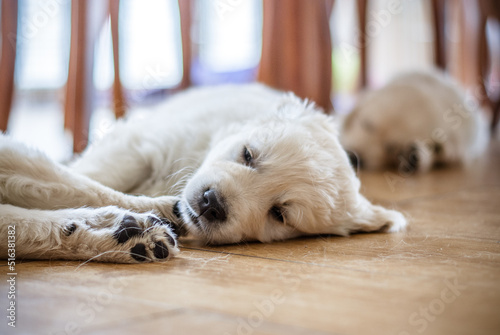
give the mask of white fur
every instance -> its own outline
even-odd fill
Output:
[[[382,88],[363,95],[351,113],[346,117],[341,134],[341,141],[346,150],[354,152],[362,163],[362,166],[368,169],[379,169],[391,166],[403,170],[413,168],[422,172],[427,171],[437,164],[467,164],[483,152],[488,138],[488,132],[484,118],[478,110],[475,100],[466,97],[457,84],[440,72],[413,72],[399,76]]]
[[[328,234],[347,235],[353,232],[385,231],[394,232],[405,228],[406,220],[400,213],[373,205],[359,193],[360,184],[339,142],[333,121],[310,103],[301,100],[293,95],[275,91],[259,84],[238,86],[226,86],[188,90],[170,99],[149,116],[138,121],[120,123],[112,133],[100,143],[92,146],[68,168],[50,161],[42,155],[4,137],[0,137],[0,202],[8,205],[1,205],[0,233],[4,234],[9,224],[16,224],[19,235],[28,236],[17,245],[26,257],[87,259],[104,252],[110,255],[106,260],[123,262],[134,261],[128,256],[113,258],[115,249],[126,250],[138,242],[149,245],[148,257],[158,236],[136,237],[125,246],[117,244],[111,237],[125,215],[153,211],[159,216],[167,218],[181,233],[183,228],[199,240],[215,244],[257,240],[264,242],[314,234]],[[224,219],[211,221],[201,211],[204,191],[214,190],[227,215]],[[77,222],[82,228],[79,236],[63,234],[69,222]],[[148,224],[149,214],[135,216],[148,229],[158,229],[157,225]],[[93,253],[76,251],[81,243],[92,244]],[[178,201],[181,218],[174,216],[174,207]],[[87,230],[98,231],[104,243]],[[168,245],[173,254],[177,251],[175,244]],[[249,161],[245,155],[245,148],[252,155]],[[160,227],[171,234],[167,226]],[[74,250],[69,257],[67,250]]]

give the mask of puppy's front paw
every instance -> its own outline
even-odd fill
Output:
[[[176,255],[179,251],[176,239],[176,235],[172,230],[170,221],[162,219],[151,213],[136,213],[112,206],[95,209],[87,208],[72,210],[75,218],[66,219],[66,224],[61,227],[61,246],[53,251],[55,257],[65,259],[88,260],[123,263],[150,262],[164,261]]]
[[[175,234],[171,229],[171,223],[152,215],[136,215],[135,217],[131,215],[125,215],[113,233],[113,237],[118,244],[129,250],[131,258],[138,262],[153,261],[162,261],[178,253],[177,243],[175,238]]]

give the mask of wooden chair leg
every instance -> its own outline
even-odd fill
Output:
[[[69,66],[68,71],[68,77],[66,83],[66,88],[64,106],[64,128],[72,132],[73,133],[75,129],[75,105],[76,83],[76,70],[78,66],[77,50],[78,48],[78,29],[77,18],[78,20],[77,10],[73,8],[77,5],[73,2],[71,9],[71,21],[70,44]]]
[[[331,111],[331,101],[330,97],[332,76],[331,55],[331,44],[328,9],[332,7],[332,1],[274,0],[264,0],[263,35],[262,56],[258,76],[258,80],[275,88],[292,91],[302,98],[309,98],[327,111]]]
[[[439,69],[446,70],[446,50],[445,27],[445,0],[432,0],[432,14],[434,33],[434,63]]]
[[[97,32],[95,20],[91,14],[91,7],[96,3],[93,1],[83,1],[73,0],[71,8],[71,32],[70,65],[66,95],[65,112],[66,120],[65,124],[70,127],[73,132],[73,148],[74,152],[80,152],[84,150],[88,143],[90,117],[94,106],[93,91],[93,71],[94,50],[93,45]]]
[[[18,3],[17,1],[1,1],[1,18],[2,28],[1,26],[2,40],[0,66],[0,131],[6,131],[7,129],[10,112],[12,106],[12,102],[14,89],[14,73],[16,52]]]
[[[118,118],[122,117],[125,115],[127,108],[127,104],[124,96],[123,89],[120,76],[119,47],[119,10],[120,0],[109,0],[109,8],[111,27],[112,40],[113,50],[114,72],[113,95],[113,102],[115,117]]]
[[[181,33],[182,49],[183,71],[182,79],[180,85],[179,85],[181,89],[188,88],[191,84],[191,64],[192,56],[191,39],[190,35],[192,20],[192,0],[178,0],[180,16]]]
[[[361,89],[367,88],[368,83],[367,57],[366,29],[367,19],[367,0],[357,0],[357,7],[358,25],[359,37],[360,67],[359,85]]]

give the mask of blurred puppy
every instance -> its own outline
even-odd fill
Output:
[[[487,143],[488,133],[485,121],[475,107],[474,101],[466,98],[464,94],[456,84],[442,74],[435,72],[413,72],[399,76],[381,89],[369,92],[362,96],[353,110],[345,119],[342,126],[341,142],[348,152],[353,164],[368,169],[396,168],[402,172],[426,172],[436,165],[460,163],[467,163],[482,153]]]

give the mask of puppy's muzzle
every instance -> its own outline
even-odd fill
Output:
[[[220,194],[212,189],[208,189],[199,197],[198,202],[199,209],[200,213],[200,217],[202,217],[208,222],[214,222],[216,221],[221,222],[226,220],[227,216],[226,211],[224,207],[224,200]]]

